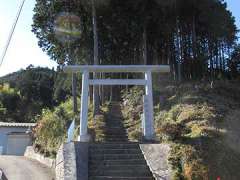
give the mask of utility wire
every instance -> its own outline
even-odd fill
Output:
[[[6,45],[4,48],[3,52],[1,56],[0,67],[2,66],[3,62],[7,52],[9,46],[15,30],[17,23],[23,8],[23,6],[25,2],[25,0],[22,0],[21,4],[20,5],[19,9],[17,13],[17,15],[14,21],[13,25],[11,29],[7,40]]]

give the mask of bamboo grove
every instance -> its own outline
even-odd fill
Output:
[[[167,64],[171,65],[172,75],[175,79],[191,79],[214,78],[228,74],[231,70],[231,59],[237,40],[237,29],[235,24],[235,20],[230,11],[227,10],[227,4],[222,0],[134,0],[95,0],[97,24],[99,59],[99,64]],[[37,0],[35,8],[34,21],[32,30],[39,39],[39,46],[51,56],[55,61],[71,64],[93,64],[93,33],[92,24],[91,1],[83,0]],[[81,35],[73,42],[60,43],[54,34],[54,23],[57,16],[64,12],[69,12],[79,17],[81,29]]]

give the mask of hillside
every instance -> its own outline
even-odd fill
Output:
[[[19,81],[23,81],[22,80],[27,73],[31,70],[32,70],[36,73],[43,74],[50,74],[55,70],[48,69],[50,68],[34,67],[30,65],[30,66],[25,69],[22,69],[18,71],[8,74],[4,76],[0,77],[0,83],[8,83],[12,84],[12,83],[14,84]]]
[[[174,83],[168,83],[165,88],[161,88],[159,92],[155,93],[155,124],[157,141],[170,143],[172,147],[171,157],[169,159],[174,168],[174,175],[175,179],[217,179],[218,176],[222,179],[227,179],[236,180],[240,179],[239,165],[240,163],[240,140],[239,142],[240,133],[239,129],[240,125],[240,82],[234,82],[220,81],[212,83],[207,83],[189,82],[178,85]],[[124,98],[122,109],[126,119],[126,126],[128,129],[128,133],[132,140],[141,140],[140,133],[140,114],[142,110],[142,100],[141,98],[142,90],[134,88],[128,93],[125,92],[123,96]]]
[[[57,73],[53,70],[46,68],[37,67],[29,66],[28,68],[13,73],[0,78],[0,121],[15,122],[31,122],[35,121],[35,116],[41,113],[42,109],[47,108],[51,108],[65,100],[70,93],[71,82],[67,76],[63,77],[62,73]]]

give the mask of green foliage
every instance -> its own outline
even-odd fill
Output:
[[[105,141],[105,137],[106,123],[107,114],[109,111],[109,102],[105,102],[101,107],[100,114],[94,117],[93,114],[92,109],[93,111],[93,106],[91,103],[89,107],[88,120],[88,130],[92,138],[92,141],[95,142],[103,142]]]
[[[170,155],[169,160],[173,168],[172,177],[175,180],[205,180],[209,179],[208,176],[208,170],[206,164],[204,164],[200,157],[201,156],[199,152],[194,147],[190,145],[180,144],[173,143],[171,146],[171,151]]]
[[[72,75],[70,73],[66,73],[59,71],[56,74],[54,81],[53,92],[53,101],[54,99],[55,103],[60,104],[62,102],[67,100],[72,94]],[[80,93],[80,83],[77,83],[77,93]],[[81,79],[78,78],[81,76],[77,76],[77,82],[80,82]],[[79,96],[80,96],[80,94],[76,94]]]
[[[2,84],[4,85],[0,85],[0,117],[1,121],[10,122],[12,122],[21,115],[18,109],[21,105],[20,100],[20,96],[18,91],[17,90],[10,87],[9,84]]]
[[[224,54],[228,54],[228,50],[232,50],[234,44],[236,39],[237,30],[234,18],[229,10],[227,10],[227,4],[221,0],[204,0],[200,1],[186,0],[167,1],[153,0],[148,1],[144,0],[131,1],[129,0],[106,0],[96,4],[98,32],[99,36],[99,54],[102,64],[142,64],[142,53],[143,33],[146,32],[147,40],[147,50],[149,55],[147,64],[165,64],[169,62],[175,74],[180,74],[187,79],[198,79],[203,77],[210,72],[211,77],[217,77],[219,73],[224,73],[227,69],[226,65],[229,60]],[[60,63],[73,64],[92,64],[93,49],[92,30],[92,10],[90,1],[53,1],[37,0],[35,4],[32,30],[39,40],[39,45],[51,58]],[[56,34],[54,34],[56,26],[55,22],[64,12],[68,12],[80,18],[79,26],[81,27],[81,33],[76,41],[73,42],[67,41],[63,43],[58,40]],[[178,73],[177,64],[181,60],[181,73]],[[69,20],[69,17],[64,18]]]
[[[36,101],[37,101],[44,106],[51,107],[53,104],[52,100],[53,95],[53,91],[54,79],[55,72],[46,68],[35,68],[31,66],[29,66],[22,74],[21,79],[17,82],[15,87],[20,91],[20,93],[24,100],[25,100],[29,103]]]
[[[123,114],[125,121],[125,126],[127,129],[127,130],[129,137],[130,140],[140,140],[142,139],[141,128],[140,124],[141,125],[140,121],[141,117],[140,116],[142,111],[143,111],[142,107],[143,99],[142,101],[142,96],[144,93],[143,89],[138,87],[134,87],[130,89],[128,90],[130,91],[126,90],[122,91],[123,106],[122,107]]]
[[[161,126],[157,130],[158,133],[162,135],[163,139],[164,140],[168,140],[173,141],[177,139],[180,139],[184,133],[185,127],[184,129],[184,125],[175,123],[167,123]]]
[[[41,116],[37,117],[38,121],[38,124],[35,130],[34,137],[35,135],[35,145],[36,149],[47,156],[55,156],[57,151],[60,146],[64,141],[66,139],[67,129],[68,126],[73,119],[74,118],[74,114],[72,108],[72,100],[69,100],[65,102],[54,108],[54,110],[43,110]]]
[[[105,118],[104,114],[98,115],[93,118],[93,116],[91,113],[91,118],[89,118],[88,125],[89,131],[92,138],[92,141],[95,142],[103,142],[105,138],[105,133],[104,135],[105,129]]]
[[[4,117],[1,121],[22,122],[33,122],[36,115],[40,113],[43,108],[52,108],[54,104],[53,97],[53,90],[55,71],[47,68],[41,68],[39,67],[35,68],[31,65],[25,70],[21,70],[17,72],[13,73],[1,78],[0,79],[1,84],[5,83],[9,84],[9,92],[7,93],[3,91],[1,94],[2,99],[1,100],[2,103],[7,112],[6,114],[11,117]]]
[[[231,61],[229,62],[229,66],[232,78],[236,78],[240,76],[240,44],[239,44],[236,46],[235,47],[231,57]]]
[[[37,126],[34,132],[35,141],[34,143],[35,149],[46,156],[54,157],[57,151],[61,144],[65,143],[68,128],[73,119],[75,119],[75,126],[76,124],[75,133],[75,141],[79,134],[79,117],[77,114],[75,117],[73,110],[73,103],[72,99],[68,99],[68,100],[55,107],[53,110],[45,109],[43,110],[41,115],[36,117],[37,121]],[[92,105],[90,103],[88,114],[88,131],[92,138],[92,141],[96,142],[105,140],[104,139],[105,115],[106,110],[106,105],[103,105],[102,109],[101,114],[93,118]],[[80,101],[78,98],[78,102]],[[79,112],[76,113],[79,114]]]
[[[72,80],[70,74],[66,74],[60,71],[56,72],[47,68],[34,67],[30,65],[26,70],[21,70],[17,72],[8,75],[0,78],[0,84],[2,84],[1,93],[0,95],[1,97],[0,101],[3,107],[1,109],[1,121],[22,122],[33,122],[35,121],[34,117],[41,113],[42,109],[47,108],[51,109],[56,106],[67,100],[71,95],[71,84]],[[4,88],[4,84],[8,84],[8,89]],[[5,116],[2,115],[5,114]]]

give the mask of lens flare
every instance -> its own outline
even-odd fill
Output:
[[[82,34],[81,28],[81,24],[80,17],[73,14],[64,12],[64,13],[59,14],[56,18],[54,24],[54,32],[56,37],[59,41],[63,43],[67,43],[75,41],[81,37],[81,32]]]

